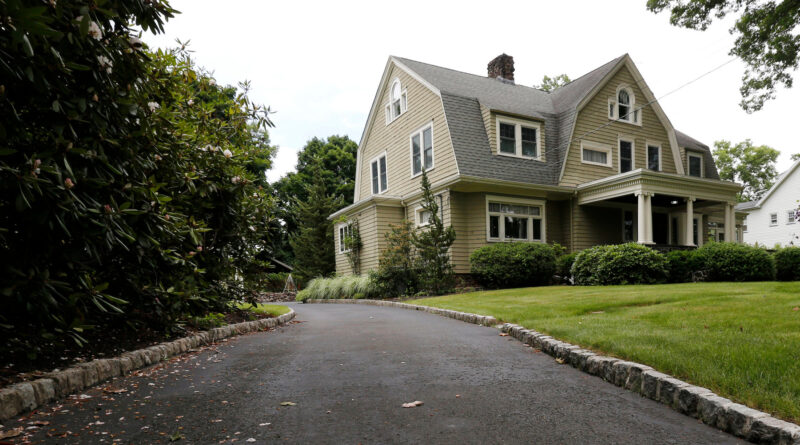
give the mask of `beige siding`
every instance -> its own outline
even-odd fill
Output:
[[[405,216],[404,208],[400,207],[378,206],[377,211],[377,242],[378,260],[374,261],[368,268],[364,268],[363,273],[369,270],[378,269],[380,254],[386,249],[386,234],[391,231],[392,227],[400,224],[403,220]]]
[[[412,133],[432,122],[433,129],[434,167],[429,173],[429,179],[434,183],[457,173],[456,163],[440,97],[399,68],[391,66],[388,81],[379,94],[378,110],[376,116],[367,132],[366,144],[361,149],[358,161],[360,165],[359,199],[364,200],[372,194],[370,162],[385,151],[387,156],[388,188],[385,193],[389,195],[402,196],[419,192],[419,176],[412,179],[410,137]],[[407,91],[407,111],[387,125],[385,117],[385,108],[389,100],[389,91],[395,79],[399,79],[403,89]]]
[[[582,206],[577,205],[577,201],[573,201],[572,207],[573,215],[572,227],[574,231],[572,239],[571,251],[579,251],[600,244],[618,244],[623,242],[622,237],[623,235],[622,210],[618,208],[609,208],[589,206],[584,205]]]
[[[481,112],[488,138],[491,152],[494,155],[498,155],[497,132],[497,123],[496,118],[499,114],[491,112],[491,111],[488,107],[481,105]],[[513,115],[507,115],[501,113],[500,116],[509,118],[520,121],[529,121],[540,125],[540,133],[538,136],[540,144],[541,156],[541,160],[545,162],[547,149],[545,145],[546,138],[545,135],[545,122],[534,119],[529,119],[524,117]]]
[[[619,122],[614,122],[609,125],[608,110],[608,99],[615,97],[617,88],[624,83],[631,88],[635,96],[635,104],[637,108],[648,101],[636,84],[633,77],[627,68],[623,67],[589,102],[578,114],[565,167],[561,185],[573,186],[593,180],[617,174],[619,170],[618,145],[618,137],[623,136],[632,137],[634,141],[634,169],[647,168],[646,153],[646,144],[661,144],[662,172],[677,173],[667,131],[650,106],[642,109],[642,126]],[[585,140],[610,145],[612,149],[612,167],[608,167],[585,164],[581,162],[581,137]]]
[[[569,251],[570,247],[570,201],[548,201],[546,205],[546,239],[549,244],[558,243]]]
[[[361,264],[361,274],[365,273],[378,267],[380,253],[385,247],[385,233],[389,231],[391,224],[398,224],[403,218],[403,207],[396,207],[380,205],[375,205],[362,210],[348,217],[348,221],[357,221],[362,241]],[[353,272],[348,261],[346,254],[338,252],[339,241],[338,224],[335,224],[334,235],[336,250],[336,274],[352,274]]]

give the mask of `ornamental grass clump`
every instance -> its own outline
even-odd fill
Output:
[[[370,275],[343,275],[341,276],[326,278],[318,278],[311,280],[306,288],[298,293],[296,299],[299,301],[305,301],[311,299],[335,299],[376,298],[379,293],[379,287]]]

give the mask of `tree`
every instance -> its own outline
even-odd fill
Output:
[[[538,85],[534,85],[533,87],[547,92],[551,92],[565,85],[571,81],[567,74],[561,74],[553,77],[552,78],[546,75],[542,78],[542,83]]]
[[[742,99],[740,106],[748,112],[758,111],[763,107],[765,102],[775,97],[777,87],[781,85],[791,89],[793,82],[792,74],[797,68],[800,55],[800,34],[796,31],[800,21],[800,2],[793,0],[771,1],[749,0],[647,0],[647,9],[657,13],[669,8],[671,12],[670,21],[672,25],[698,30],[706,30],[715,19],[721,19],[730,14],[740,14],[730,32],[736,36],[736,40],[729,54],[740,58],[747,66],[740,89]]]
[[[453,269],[450,260],[449,250],[455,240],[456,234],[452,226],[445,227],[439,213],[440,207],[437,201],[437,197],[433,195],[427,175],[423,169],[421,181],[421,186],[423,194],[421,208],[425,211],[430,213],[429,223],[414,234],[412,239],[417,255],[417,268],[420,280],[420,286],[431,294],[438,295],[452,289],[454,285]]]
[[[298,230],[290,240],[290,244],[295,254],[295,260],[294,264],[297,275],[306,282],[314,278],[327,276],[335,271],[333,223],[327,218],[341,207],[341,197],[335,197],[327,193],[327,185],[321,173],[317,174],[311,169],[312,181],[306,187],[307,200],[295,199],[293,212],[297,214]]]
[[[790,157],[793,162],[800,160],[800,153],[794,153],[796,154],[792,154],[791,157]]]
[[[721,179],[742,183],[745,187],[739,196],[739,201],[748,201],[757,199],[772,186],[777,175],[775,164],[780,152],[766,145],[754,146],[749,138],[735,145],[725,140],[715,141],[713,154]]]
[[[413,295],[418,289],[418,275],[415,260],[416,254],[413,243],[413,223],[404,219],[399,225],[390,225],[390,231],[385,234],[385,247],[380,256],[378,269],[374,277],[384,298],[391,298],[406,295]]]

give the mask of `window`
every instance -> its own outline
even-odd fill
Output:
[[[618,109],[618,115],[620,120],[629,121],[631,118],[630,114],[631,108],[631,95],[627,89],[621,89],[618,93],[617,97]]]
[[[690,176],[698,177],[702,177],[703,165],[703,157],[699,154],[691,153],[687,153],[688,171]]]
[[[487,238],[492,241],[544,241],[544,228],[543,221],[544,201],[497,197],[487,197]]]
[[[498,148],[498,154],[528,158],[539,158],[541,153],[539,138],[541,125],[537,123],[510,119],[508,118],[497,118]]]
[[[656,171],[661,171],[661,147],[658,145],[647,145],[647,159],[648,169]]]
[[[403,90],[399,79],[395,79],[391,87],[390,91],[389,104],[386,105],[386,123],[388,124],[398,117],[407,110],[407,92]]]
[[[748,231],[747,220],[747,216],[745,216],[742,221],[742,225],[741,225],[743,233]]]
[[[434,163],[433,150],[432,125],[429,125],[411,135],[412,177],[422,173],[423,168],[427,171],[433,168]]]
[[[770,226],[777,226],[778,224],[778,218],[777,213],[771,213],[770,216]]]
[[[347,253],[350,249],[349,243],[353,235],[353,228],[352,223],[348,222],[349,223],[344,223],[339,226],[338,229],[339,253]]]
[[[582,163],[611,167],[611,153],[612,149],[611,146],[606,145],[589,141],[581,141],[581,159]]]
[[[615,97],[610,97],[608,102],[609,106],[608,111],[608,115],[609,119],[615,119],[622,122],[631,123],[637,125],[641,125],[641,110],[636,108],[635,103],[635,97],[631,89],[627,87],[620,87],[617,92]]]
[[[632,211],[623,211],[623,242],[634,242],[634,216]]]
[[[427,226],[430,222],[432,215],[430,211],[420,207],[416,209],[416,226]]]
[[[633,143],[632,141],[620,139],[619,142],[619,149],[620,163],[619,167],[620,173],[624,173],[633,170]]]
[[[796,211],[794,210],[788,210],[787,213],[787,224],[794,224],[796,220]]]
[[[386,153],[371,161],[372,194],[376,195],[382,193],[383,193],[388,189],[387,174]]]

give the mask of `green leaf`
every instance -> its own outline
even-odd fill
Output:
[[[28,57],[33,57],[34,53],[33,47],[32,46],[28,38],[27,34],[26,34],[22,36],[23,49]]]
[[[0,156],[5,156],[17,153],[17,150],[9,148],[0,148]]]

